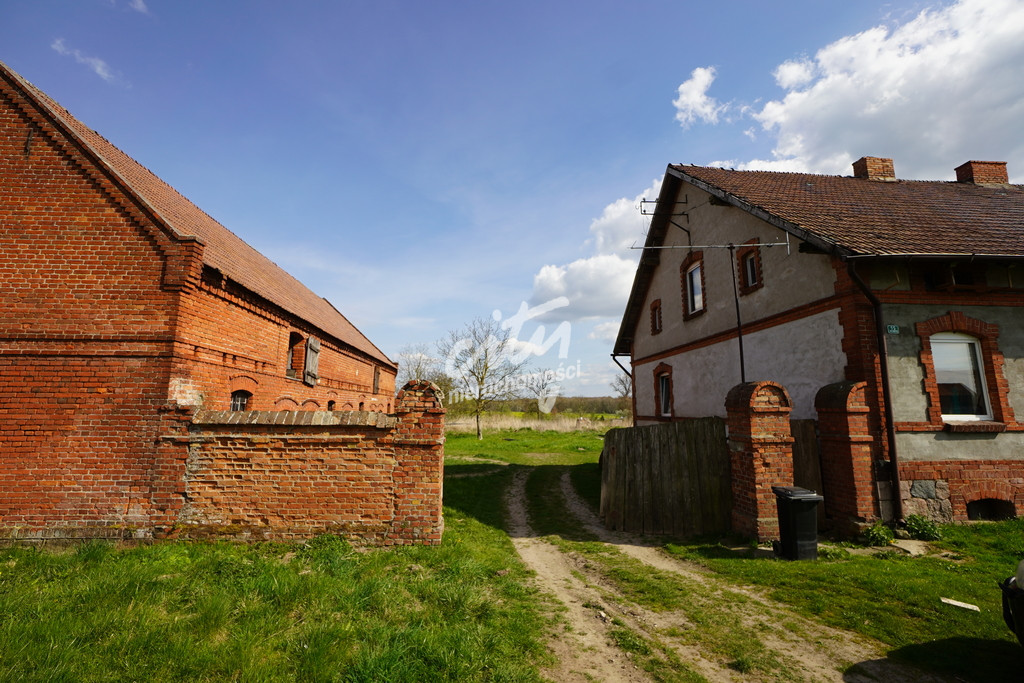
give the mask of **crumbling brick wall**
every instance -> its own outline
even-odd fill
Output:
[[[304,537],[321,533],[338,533],[361,542],[375,544],[440,543],[443,525],[441,511],[444,411],[435,386],[426,381],[408,384],[398,395],[396,413],[284,411],[200,411],[192,420],[184,476],[184,501],[171,534],[186,536],[209,536],[259,539]]]

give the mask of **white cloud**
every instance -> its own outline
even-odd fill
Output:
[[[543,266],[535,276],[531,302],[535,305],[565,296],[570,304],[537,319],[574,321],[622,316],[631,287],[639,252],[630,250],[634,244],[642,246],[644,238],[645,218],[640,212],[640,199],[656,199],[661,187],[661,179],[652,182],[652,186],[632,199],[621,198],[607,205],[600,216],[592,221],[590,228],[591,237],[584,243],[595,253],[566,264],[551,264]]]
[[[743,169],[794,170],[850,175],[852,161],[864,155],[893,157],[899,178],[952,179],[954,167],[972,158],[1008,161],[1010,173],[1024,173],[1024,139],[1018,132],[1024,116],[1024,79],[1020,78],[1020,64],[1024,62],[1024,3],[1020,0],[962,0],[926,10],[902,24],[877,26],[826,45],[812,57],[786,61],[774,70],[775,81],[785,92],[784,97],[766,102],[749,114],[774,141],[771,159],[717,161],[714,165]],[[717,120],[710,115],[703,120],[713,123]]]
[[[633,199],[621,198],[605,207],[600,217],[592,221],[589,229],[592,236],[585,244],[592,246],[597,254],[625,254],[634,243],[641,239],[644,226],[644,218],[640,212],[640,203],[642,199],[653,200],[657,199],[663,181],[659,178],[652,181],[652,186]]]
[[[50,47],[58,53],[64,56],[70,56],[74,58],[76,62],[87,65],[91,70],[106,81],[111,82],[116,81],[116,76],[104,60],[96,57],[89,57],[84,55],[77,49],[68,48],[63,38],[57,38],[52,42]]]
[[[602,341],[614,342],[617,336],[620,325],[619,321],[610,321],[600,323],[594,326],[587,338]]]
[[[144,14],[149,14],[149,10],[144,0],[130,0],[129,7],[134,10]]]
[[[789,61],[785,62],[775,69],[774,74],[777,84],[784,89],[794,89],[806,84],[813,79],[815,70],[813,63],[807,60],[800,60],[798,61]]]
[[[725,111],[728,106],[719,103],[713,98],[708,97],[707,90],[715,79],[716,71],[713,67],[698,67],[692,71],[690,79],[682,83],[678,88],[678,98],[672,102],[677,110],[675,119],[682,124],[683,128],[687,128],[698,120],[708,123],[716,123],[719,115]]]

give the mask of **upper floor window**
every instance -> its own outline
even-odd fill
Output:
[[[652,335],[656,335],[662,331],[662,311],[660,298],[651,303],[650,308],[650,314],[651,318],[650,322]]]
[[[688,319],[702,313],[705,308],[705,284],[702,251],[693,251],[684,260],[681,266],[681,274],[683,295],[684,319]]]
[[[962,333],[945,332],[935,334],[930,337],[933,364],[942,416],[956,420],[987,420],[992,418],[992,412],[988,401],[982,352],[978,339]]]
[[[737,250],[736,255],[739,274],[739,295],[746,295],[762,287],[763,280],[760,249],[756,239],[749,241]]]
[[[231,393],[231,411],[243,411],[247,410],[250,401],[252,397],[252,393],[244,390],[238,390]]]

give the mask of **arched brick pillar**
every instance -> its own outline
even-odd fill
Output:
[[[787,391],[778,383],[765,381],[737,385],[729,392],[726,401],[733,499],[732,524],[733,531],[765,541],[778,538],[778,522],[776,500],[771,488],[775,485],[793,486],[793,439],[790,426],[791,401]]]
[[[833,519],[840,530],[848,533],[861,524],[878,517],[879,512],[878,503],[873,486],[873,460],[877,446],[869,428],[870,409],[866,397],[867,382],[838,382],[824,387],[817,392],[815,403],[818,420],[824,502],[826,513]]]

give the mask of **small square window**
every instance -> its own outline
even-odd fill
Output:
[[[253,395],[249,392],[244,390],[233,391],[231,395],[231,411],[243,411],[247,410],[248,404]]]

